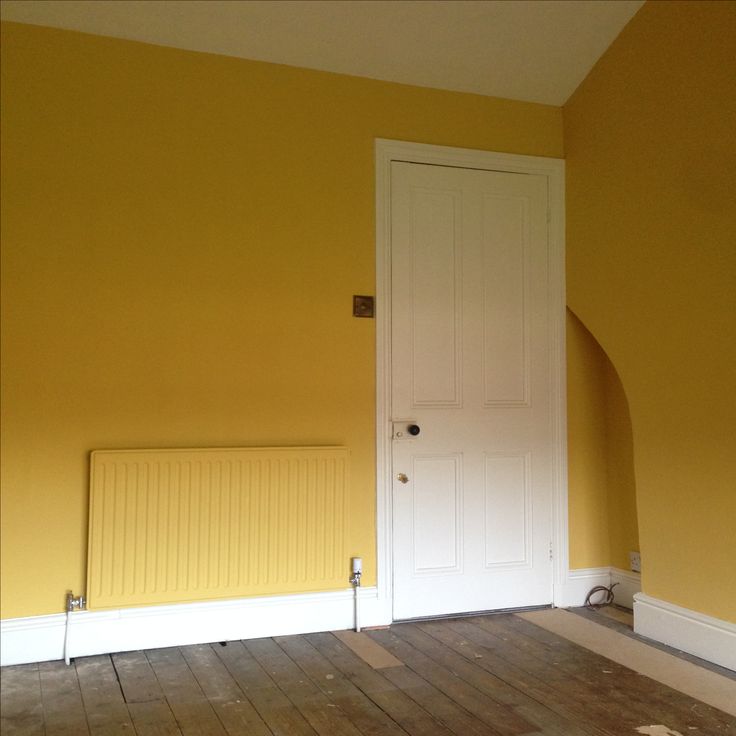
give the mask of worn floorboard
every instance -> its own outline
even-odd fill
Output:
[[[88,724],[75,667],[67,667],[63,661],[43,662],[39,666],[44,723],[46,736],[86,736],[89,732]]]
[[[233,678],[213,648],[221,645],[204,644],[181,648],[182,655],[229,736],[238,736],[243,733],[252,736],[270,736],[272,732],[266,725],[254,707]]]
[[[507,706],[497,702],[477,689],[454,672],[441,665],[401,638],[399,634],[389,631],[377,631],[371,635],[403,662],[415,673],[416,677],[423,679],[485,725],[481,730],[499,734],[499,736],[518,736],[538,732],[534,725]]]
[[[605,704],[585,700],[578,692],[571,688],[566,694],[553,686],[558,673],[552,669],[550,679],[544,671],[531,672],[522,668],[512,653],[506,659],[476,639],[479,635],[475,627],[463,620],[435,623],[420,624],[420,629],[442,642],[505,685],[560,717],[564,722],[582,727],[595,736],[610,734],[601,721],[601,713],[608,720],[605,710]]]
[[[37,663],[7,667],[3,669],[0,681],[0,731],[3,735],[12,736],[44,736],[44,722],[39,670]]]
[[[679,658],[634,639],[616,634],[606,628],[561,609],[555,609],[546,611],[522,613],[517,617],[545,629],[564,640],[574,641],[583,651],[593,652],[619,663],[645,676],[655,678],[662,683],[736,716],[736,681]]]
[[[542,625],[542,615],[506,614],[395,624],[390,629],[354,634],[335,632],[141,651],[76,659],[70,668],[57,661],[2,669],[2,736],[305,736],[632,736],[640,732],[686,736],[736,736],[736,717],[659,681],[666,678],[648,677],[618,654],[606,657],[599,642],[586,647],[551,627]],[[574,616],[595,639],[594,618],[586,613],[586,619]],[[616,634],[604,623],[600,638]],[[665,653],[653,648],[660,666]],[[702,668],[704,682],[715,673]],[[602,616],[607,624],[623,625]]]
[[[155,674],[144,652],[139,651],[113,654],[111,660],[115,669],[127,708],[133,722],[136,736],[181,736],[181,732],[169,704],[165,698]]]
[[[123,736],[134,733],[132,721],[120,687],[116,672],[110,657],[105,655],[81,658],[75,663],[80,689],[90,731],[93,736]]]
[[[162,690],[166,700],[175,718],[183,736],[225,736],[225,730],[178,648],[167,648],[147,651],[147,657]]]
[[[236,682],[257,711],[260,717],[273,733],[286,736],[312,736],[316,733],[304,716],[251,654],[242,642],[230,642],[227,646],[216,649],[217,653]]]
[[[445,643],[423,631],[416,624],[406,624],[391,628],[395,634],[412,645],[419,651],[496,702],[509,708],[533,725],[543,736],[588,736],[595,732],[577,724],[545,706],[528,693],[524,693],[482,667],[468,649],[460,644],[461,654],[453,649],[451,636],[446,639]]]
[[[374,669],[378,669],[397,666],[401,666],[403,663],[375,641],[365,632],[357,633],[353,631],[338,631],[333,634],[338,638]]]
[[[384,677],[385,670],[375,670],[332,634],[312,634],[305,637],[354,685],[412,736],[447,736],[453,733],[449,729],[431,715],[403,691]]]
[[[552,660],[564,672],[577,682],[581,682],[600,698],[609,700],[615,709],[639,721],[647,720],[666,721],[669,728],[683,732],[696,730],[705,733],[723,733],[725,721],[718,716],[718,711],[618,663],[595,654],[571,642],[561,638],[517,616],[498,617],[474,620],[480,627],[512,642],[519,648],[540,660]],[[611,688],[611,680],[623,685],[619,688]]]
[[[407,732],[383,710],[379,707],[361,690],[357,687],[309,642],[302,636],[277,637],[276,642],[285,652],[302,670],[350,719],[364,736],[407,736]]]

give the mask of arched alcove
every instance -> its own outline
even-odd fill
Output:
[[[632,429],[627,398],[617,372],[605,351],[577,316],[568,308],[567,316],[568,444],[570,569],[610,566],[629,570],[628,551],[639,551]]]

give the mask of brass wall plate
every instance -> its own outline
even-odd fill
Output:
[[[353,316],[357,317],[374,318],[374,296],[358,295],[353,295]]]

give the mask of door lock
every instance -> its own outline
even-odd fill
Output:
[[[421,430],[419,425],[413,422],[404,420],[405,421],[396,421],[392,422],[393,428],[392,438],[395,440],[411,440],[415,438],[419,435]]]
[[[406,484],[409,480],[408,476],[407,475],[403,473],[399,473],[397,476],[397,481],[398,479],[401,483]]]

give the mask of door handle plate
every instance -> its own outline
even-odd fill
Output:
[[[420,426],[413,421],[406,420],[402,421],[396,421],[392,422],[392,439],[402,441],[411,440],[415,439],[420,432]]]

